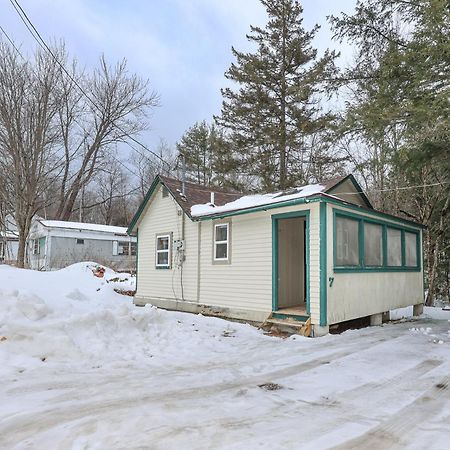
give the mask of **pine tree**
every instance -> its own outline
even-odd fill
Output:
[[[242,187],[236,175],[236,165],[230,144],[224,135],[215,124],[207,124],[206,121],[196,123],[186,131],[177,144],[177,149],[179,153],[183,155],[185,159],[186,173],[188,180],[202,185],[240,188]]]
[[[339,78],[340,83],[349,87],[352,94],[347,104],[344,131],[374,151],[374,156],[366,159],[368,172],[381,167],[385,168],[378,178],[384,185],[374,187],[392,189],[391,201],[381,206],[393,212],[424,223],[428,226],[425,242],[426,267],[428,286],[427,304],[432,304],[434,294],[450,284],[448,276],[448,230],[450,226],[450,197],[447,192],[450,181],[450,130],[449,113],[450,83],[450,11],[448,0],[365,0],[357,2],[355,14],[331,18],[336,37],[347,40],[356,45],[357,53],[356,61]],[[410,190],[397,190],[398,186],[420,186]]]
[[[237,88],[222,88],[223,102],[221,114],[215,121],[229,132],[230,138],[240,154],[238,160],[243,171],[249,175],[258,176],[263,189],[285,189],[295,184],[307,181],[307,172],[310,137],[327,126],[332,119],[331,114],[323,113],[319,101],[324,88],[323,81],[331,76],[335,69],[333,64],[336,54],[327,51],[322,58],[317,58],[317,50],[312,47],[311,43],[318,30],[317,24],[310,32],[303,29],[302,8],[297,0],[261,0],[267,11],[269,21],[264,29],[252,26],[247,39],[258,47],[254,53],[244,53],[232,48],[236,60],[225,74],[227,79],[237,83]]]

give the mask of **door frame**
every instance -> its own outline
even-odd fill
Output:
[[[308,316],[310,313],[310,210],[306,210],[302,211],[294,211],[285,213],[275,214],[271,216],[272,218],[272,311],[278,311],[278,296],[279,278],[278,261],[279,257],[278,250],[278,230],[279,220],[298,217],[305,218],[305,243],[304,247],[305,255],[305,265],[306,303],[306,309]]]

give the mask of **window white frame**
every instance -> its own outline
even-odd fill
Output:
[[[214,232],[213,236],[214,238],[213,257],[214,261],[229,261],[230,253],[230,222],[223,222],[214,224]],[[216,232],[218,228],[226,228],[226,240],[216,240],[217,236]],[[217,257],[217,245],[226,245],[226,257]]]
[[[39,255],[40,253],[40,248],[39,239],[33,239],[32,242],[33,248],[33,252],[32,250],[33,255]]]
[[[161,269],[171,269],[172,253],[172,233],[166,233],[164,234],[160,234],[156,235],[155,246],[155,267]],[[162,239],[168,239],[168,249],[158,249],[158,241]],[[158,263],[158,255],[163,253],[167,253],[167,264],[162,264]]]

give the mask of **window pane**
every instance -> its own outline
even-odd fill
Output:
[[[215,254],[216,259],[227,259],[227,244],[216,244],[216,256]]]
[[[131,244],[131,255],[136,255],[137,245],[137,243],[133,242]]]
[[[169,247],[169,238],[167,237],[158,237],[157,240],[157,250],[167,250]]]
[[[387,257],[388,266],[394,266],[396,267],[401,266],[402,262],[401,253],[401,231],[396,229],[388,228],[387,231],[387,247],[388,259]]]
[[[383,261],[382,252],[382,226],[374,224],[368,223],[364,223],[365,256],[364,254],[365,262],[365,266],[382,266]]]
[[[157,264],[160,265],[169,265],[169,261],[168,259],[169,255],[168,251],[166,252],[161,252],[157,253]]]
[[[228,225],[224,224],[226,225],[222,225],[216,226],[215,233],[215,237],[216,241],[226,241],[227,239],[227,231]]]
[[[405,254],[406,266],[411,267],[417,267],[417,235],[413,233],[405,232]]]
[[[358,236],[359,222],[355,220],[341,217],[336,217],[336,264],[339,266],[359,266],[359,243]]]

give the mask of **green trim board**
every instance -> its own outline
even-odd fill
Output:
[[[135,291],[137,294],[138,278],[138,273],[139,249],[139,229],[137,229],[136,236],[136,263],[135,278],[136,276],[135,285]]]
[[[295,211],[277,214],[272,215],[272,311],[278,311],[278,226],[279,220],[290,218],[301,217],[305,217],[305,242],[306,264],[306,275],[305,279],[306,287],[306,311],[309,316],[310,312],[310,233],[310,210],[306,210],[302,211]]]
[[[292,319],[301,322],[306,322],[307,319],[308,321],[309,315],[296,315],[288,314],[273,312],[272,315],[273,318],[282,319]]]
[[[361,215],[340,209],[333,208],[333,267],[335,273],[364,272],[417,272],[421,270],[421,259],[422,255],[421,250],[421,234],[419,229],[415,229],[403,226]],[[337,250],[337,245],[336,222],[337,217],[343,217],[358,221],[358,246],[359,262],[357,266],[338,266],[336,262]],[[378,225],[382,227],[382,264],[378,266],[370,266],[365,264],[365,247],[364,224],[369,223]],[[387,229],[395,229],[401,231],[401,266],[389,266],[387,261],[388,249]],[[415,234],[416,238],[416,266],[406,266],[405,243],[405,232]]]
[[[320,202],[320,219],[319,240],[320,252],[319,250],[320,258],[320,326],[326,326],[327,324],[327,251],[327,202]]]

